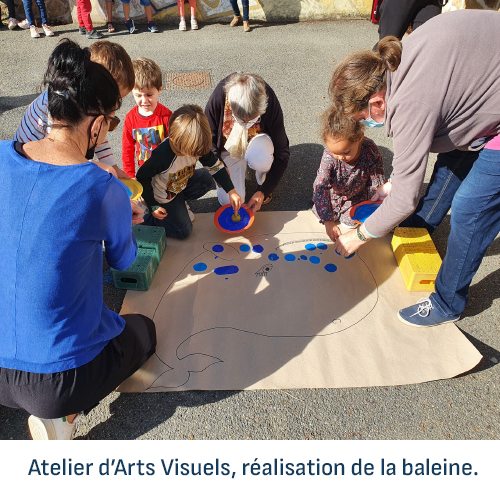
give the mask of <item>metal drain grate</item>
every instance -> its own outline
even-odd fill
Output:
[[[211,80],[209,72],[170,72],[165,74],[164,83],[164,88],[170,90],[182,90],[205,89],[211,89]]]

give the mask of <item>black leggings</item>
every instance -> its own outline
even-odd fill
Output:
[[[7,6],[9,18],[16,18],[15,9],[14,0],[2,0],[3,3]]]
[[[433,17],[441,13],[442,9],[442,4],[441,0],[384,0],[380,7],[379,30],[379,40],[389,35],[397,36],[401,40],[410,25],[414,30]]]
[[[41,374],[10,369],[0,368],[0,405],[23,409],[38,417],[52,419],[83,412],[87,413],[143,365],[155,352],[156,344],[156,330],[153,320],[138,314],[123,315],[126,322],[124,330],[107,344],[105,348],[90,362],[77,368],[51,374]]]

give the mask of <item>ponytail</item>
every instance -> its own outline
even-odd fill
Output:
[[[48,109],[53,119],[71,125],[75,125],[81,122],[86,116],[92,115],[109,114],[121,106],[121,100],[118,85],[107,69],[102,66],[90,60],[90,52],[88,48],[82,48],[68,39],[63,39],[56,47],[50,56],[47,70],[45,74],[43,84],[48,86]]]
[[[395,71],[401,62],[402,46],[400,41],[395,37],[389,36],[382,39],[378,44],[378,52],[364,51],[353,53],[340,62],[333,74],[329,87],[329,95],[335,106],[342,112],[348,116],[354,115],[368,107],[368,102],[372,95],[386,88],[386,71]]]
[[[377,46],[377,51],[380,58],[384,63],[387,69],[392,72],[396,70],[401,62],[402,50],[402,45],[399,39],[393,36],[387,36],[380,40]]]

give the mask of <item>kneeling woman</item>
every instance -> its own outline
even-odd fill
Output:
[[[54,122],[52,132],[42,140],[24,144],[4,141],[0,143],[0,155],[4,160],[0,173],[0,184],[8,187],[6,205],[17,208],[0,221],[2,243],[0,251],[6,288],[0,306],[0,314],[3,319],[3,331],[0,337],[0,404],[25,410],[32,414],[28,422],[33,439],[71,439],[79,413],[90,410],[134,372],[154,353],[156,342],[155,326],[151,320],[140,315],[120,316],[107,308],[103,301],[102,280],[102,244],[104,240],[108,264],[122,270],[134,262],[138,248],[131,231],[132,216],[130,202],[124,185],[112,175],[86,159],[93,156],[93,150],[118,123],[115,113],[121,104],[118,86],[112,76],[103,66],[90,61],[90,52],[67,40],[59,44],[52,53],[44,84],[48,85],[49,110]]]
[[[289,143],[285,130],[282,110],[279,101],[271,87],[260,76],[250,73],[237,72],[228,76],[218,84],[208,102],[205,111],[212,133],[212,150],[226,165],[237,193],[245,201],[245,176],[247,164],[254,171],[259,188],[245,205],[255,212],[271,201],[272,195],[288,165],[289,157]],[[222,188],[217,186],[218,201],[223,205],[229,203],[229,198]]]

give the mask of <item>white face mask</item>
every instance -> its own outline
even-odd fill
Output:
[[[249,121],[246,124],[244,121],[237,117],[232,113],[232,115],[235,121],[241,125],[244,128],[248,130],[250,128],[255,124],[259,122],[261,117],[259,116],[254,119]]]

